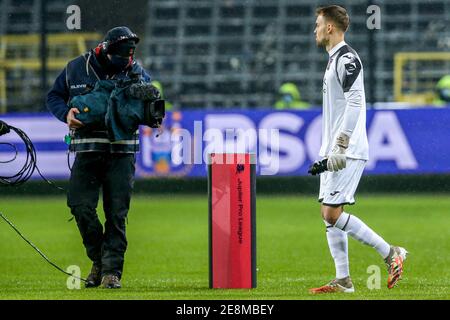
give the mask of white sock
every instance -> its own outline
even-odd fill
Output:
[[[388,256],[390,249],[390,245],[382,238],[357,217],[349,214],[343,211],[339,218],[336,222],[334,226],[346,232],[355,239],[374,248],[384,259]]]
[[[336,278],[339,279],[345,278],[349,276],[349,271],[348,248],[348,240],[346,232],[343,231],[324,221],[327,228],[326,237],[327,235],[328,244],[331,254],[334,260],[336,272]]]

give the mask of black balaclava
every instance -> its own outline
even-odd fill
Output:
[[[115,71],[119,72],[126,69],[127,67],[131,66],[136,48],[136,44],[134,40],[125,40],[114,44],[110,49],[109,47],[108,53],[110,56],[109,61],[110,59],[111,68]]]
[[[108,74],[115,74],[125,70],[131,66],[133,62],[136,46],[139,41],[139,37],[127,27],[122,26],[120,27],[116,27],[108,31],[104,39],[103,43],[99,44],[95,51],[97,57],[101,65],[104,67]]]

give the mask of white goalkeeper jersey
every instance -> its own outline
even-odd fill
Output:
[[[319,155],[325,157],[330,154],[332,149],[335,144],[337,136],[343,131],[344,115],[348,108],[358,108],[360,114],[356,113],[355,119],[356,123],[349,141],[349,146],[346,152],[348,158],[368,160],[368,143],[366,131],[366,107],[364,87],[363,67],[360,59],[356,52],[343,41],[333,47],[329,54],[329,60],[323,81],[323,107],[322,130],[322,143]]]

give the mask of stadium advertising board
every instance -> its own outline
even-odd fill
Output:
[[[317,110],[300,111],[244,110],[234,110],[221,112],[191,111],[173,112],[166,115],[164,132],[160,133],[145,127],[141,127],[140,152],[137,156],[136,173],[139,178],[161,176],[188,177],[207,177],[207,154],[211,152],[251,152],[257,155],[257,175],[297,176],[306,175],[308,167],[312,162],[318,159],[321,137],[321,112]],[[368,110],[367,115],[367,131],[370,148],[370,157],[365,170],[365,174],[405,174],[450,173],[450,126],[450,109],[424,109],[405,110]],[[70,172],[67,163],[67,145],[63,142],[68,130],[65,125],[48,115],[2,115],[2,120],[25,131],[29,135],[36,147],[38,154],[38,165],[46,176],[54,178],[67,178]],[[22,146],[18,144],[18,161],[0,164],[0,173],[12,173],[22,165],[25,154],[21,151]],[[14,150],[9,145],[0,145],[0,161],[6,161],[14,157]],[[0,138],[0,142],[19,143],[18,137],[8,134]]]

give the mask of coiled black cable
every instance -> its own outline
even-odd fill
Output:
[[[13,149],[14,149],[15,154],[13,158],[9,160],[4,161],[0,161],[0,164],[3,164],[10,163],[16,160],[16,159],[18,155],[18,151],[16,146],[10,143],[1,143],[0,141],[0,145],[4,145],[9,146]]]
[[[55,187],[60,190],[65,191],[62,188],[57,186],[42,175],[37,165],[37,160],[36,151],[34,146],[32,142],[26,133],[22,130],[13,126],[9,125],[2,121],[0,121],[0,136],[4,134],[10,133],[12,131],[16,133],[23,142],[25,146],[25,150],[26,154],[25,163],[17,173],[9,176],[4,176],[0,175],[0,184],[11,186],[19,186],[23,184],[30,179],[34,172],[36,170],[41,178],[50,185]],[[18,152],[17,147],[10,143],[0,143],[0,144],[4,145],[8,145],[14,148],[16,153],[13,159],[6,161],[0,162],[1,163],[9,163],[17,159]]]
[[[18,128],[8,125],[3,121],[0,120],[0,136],[10,133],[12,131],[16,133],[21,139],[25,145],[26,157],[25,163],[19,171],[18,173],[10,176],[0,176],[0,184],[11,186],[18,186],[23,184],[30,179],[34,172],[36,170],[40,176],[44,181],[60,190],[65,191],[63,188],[57,186],[43,176],[38,167],[37,164],[36,150],[32,142],[25,132]],[[0,212],[0,217],[28,244],[47,262],[58,270],[65,274],[82,281],[87,282],[87,280],[85,279],[69,273],[54,263],[37,247],[20,232],[15,225]],[[0,145],[6,145],[11,147],[15,150],[15,155],[12,159],[5,161],[0,161],[0,164],[13,162],[18,157],[18,149],[14,144],[10,143],[0,142]]]

